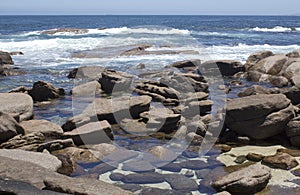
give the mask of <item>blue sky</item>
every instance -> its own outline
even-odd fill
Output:
[[[77,15],[86,14],[138,14],[136,15],[143,14],[147,15],[150,14],[167,14],[190,15],[215,15],[287,15],[300,14],[300,0],[221,0],[110,0],[106,1],[100,0],[8,0],[1,2],[0,14],[4,15],[9,14],[15,14],[19,15],[28,14],[73,14]]]

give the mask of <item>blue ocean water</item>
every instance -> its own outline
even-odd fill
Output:
[[[20,56],[14,56],[15,65],[26,71],[26,75],[4,78],[0,78],[0,91],[4,92],[21,85],[32,86],[33,82],[40,80],[48,81],[59,87],[63,87],[68,92],[74,84],[72,80],[65,77],[72,68],[85,65],[101,65],[135,74],[133,68],[141,62],[146,64],[146,70],[159,69],[173,62],[186,59],[199,58],[203,61],[209,60],[228,59],[238,60],[244,62],[251,53],[263,50],[270,50],[276,53],[286,53],[300,48],[300,16],[115,16],[107,15],[105,16],[0,16],[0,50],[7,51],[21,51],[26,55]],[[118,48],[138,44],[149,44],[153,45],[149,50],[175,49],[180,50],[194,50],[199,51],[200,55],[158,55],[136,56],[119,56],[114,53]],[[72,98],[68,95],[64,101],[60,101],[52,106],[53,112],[49,112],[49,108],[39,108],[39,117],[62,123],[64,119],[72,114],[70,107]],[[79,34],[71,33],[58,33],[51,35],[43,34],[42,31],[59,28],[78,28],[87,29],[88,32]],[[85,59],[75,58],[71,55],[76,52],[96,49],[102,53],[102,57]]]

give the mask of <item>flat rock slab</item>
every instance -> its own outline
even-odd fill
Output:
[[[46,120],[32,120],[28,121],[24,121],[19,124],[24,128],[25,134],[36,133],[41,133],[45,135],[47,137],[57,136],[61,136],[63,132],[62,128],[58,125]]]
[[[66,195],[65,193],[61,193],[45,190],[41,190],[35,187],[30,184],[25,182],[12,180],[4,179],[0,179],[0,193],[4,195],[12,195],[16,194],[21,195],[61,195],[65,194]]]
[[[30,120],[33,116],[33,101],[31,97],[29,95],[20,93],[0,93],[0,100],[1,104],[0,107],[0,111],[11,115],[18,119],[17,121]]]
[[[64,133],[64,136],[74,139],[73,140],[76,145],[99,144],[104,143],[109,143],[114,138],[110,124],[106,121],[101,121],[97,122],[92,122],[77,128],[72,131]]]
[[[177,190],[183,192],[189,192],[198,190],[198,185],[195,181],[184,176],[179,174],[167,174],[169,175],[165,175],[165,180],[171,185],[172,189]]]
[[[229,174],[221,178],[216,180],[212,185],[214,188],[220,191],[227,191],[233,194],[253,194],[260,191],[265,188],[271,178],[270,169],[265,166],[255,164]]]
[[[147,173],[131,174],[127,175],[122,178],[122,182],[130,184],[148,184],[161,183],[165,181],[164,176],[161,174],[153,172],[149,172],[151,173]]]
[[[3,157],[11,158],[10,159],[28,162],[32,163],[45,168],[53,171],[57,171],[62,165],[61,161],[59,160],[54,156],[50,154],[44,153],[42,153],[32,152],[14,149],[9,150],[5,149],[1,149],[0,152],[1,159]]]
[[[296,159],[296,158],[286,153],[277,153],[276,155],[270,156],[265,157],[262,162],[266,165],[274,168],[278,168],[286,170],[289,170],[299,165],[299,164]]]
[[[74,194],[95,195],[105,194],[106,195],[128,195],[132,193],[125,191],[118,187],[103,182],[98,180],[87,178],[75,178],[65,177],[63,178],[56,178],[47,179],[47,178],[44,180],[46,187],[45,189],[52,190],[60,192]]]

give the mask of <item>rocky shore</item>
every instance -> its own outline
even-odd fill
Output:
[[[84,66],[71,70],[67,78],[81,81],[70,92],[43,81],[35,81],[30,89],[22,86],[0,94],[0,193],[15,194],[83,194],[88,195],[111,194],[237,194],[296,194],[300,193],[300,74],[300,50],[285,54],[275,54],[270,51],[263,51],[250,55],[245,65],[238,61],[224,60],[203,62],[198,59],[194,59],[176,62],[154,72],[140,72],[136,75],[99,66]],[[46,120],[35,118],[34,108],[54,100],[60,101],[70,94],[79,109],[60,126]],[[14,68],[11,55],[7,52],[0,52],[0,75],[4,77],[26,73],[22,70]],[[123,51],[119,55],[152,55],[146,44]],[[95,57],[95,51],[85,51],[72,56],[83,58]],[[195,51],[175,51],[166,54],[193,53]],[[47,34],[63,32],[64,28],[59,30],[43,32]],[[82,29],[74,29],[74,33],[82,33]],[[145,65],[140,65],[136,68],[142,70]],[[247,81],[251,81],[251,85],[243,85]]]

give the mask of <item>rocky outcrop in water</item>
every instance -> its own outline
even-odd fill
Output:
[[[60,29],[56,29],[46,30],[41,32],[42,34],[51,35],[62,33],[68,33],[79,34],[83,34],[88,33],[88,29],[84,29],[72,28],[58,28]]]

